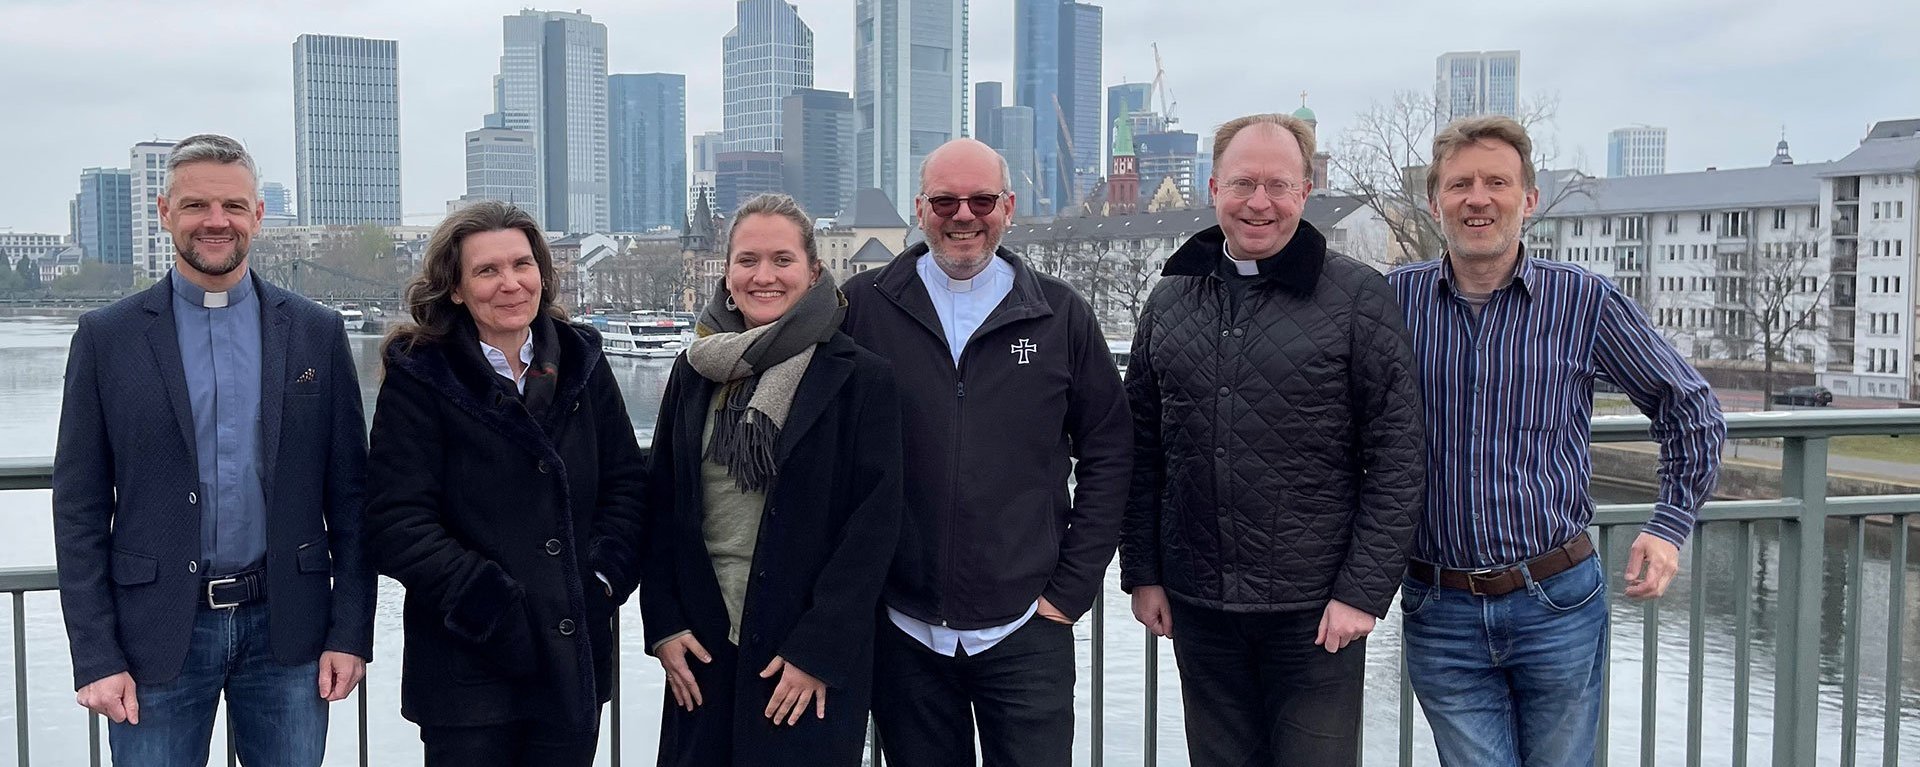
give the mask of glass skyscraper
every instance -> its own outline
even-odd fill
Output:
[[[300,35],[293,44],[295,119],[295,162],[299,225],[400,224],[402,211],[397,83],[397,45],[396,41],[321,35]]]

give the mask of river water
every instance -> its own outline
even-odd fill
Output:
[[[1702,542],[1706,582],[1703,764],[1729,764],[1732,750],[1735,587],[1743,573],[1754,585],[1750,764],[1769,763],[1772,660],[1770,627],[1778,566],[1774,532],[1764,523],[1756,527],[1755,558],[1744,566],[1735,561],[1732,529],[1708,529]],[[74,325],[69,317],[0,317],[0,457],[47,457],[53,453],[67,347]],[[87,718],[73,702],[65,636],[56,595],[40,592],[25,597],[31,761],[43,765],[86,765]],[[1143,765],[1148,645],[1111,570],[1105,598],[1105,765]],[[1886,669],[1890,530],[1871,528],[1860,587],[1865,596],[1860,659],[1860,765],[1880,764]],[[369,749],[374,765],[409,765],[421,762],[416,728],[398,717],[401,590],[383,577],[376,626],[376,662],[369,666]],[[1694,570],[1691,546],[1659,616],[1655,749],[1657,765],[1685,762],[1689,615],[1686,600]],[[1613,605],[1610,754],[1616,764],[1639,763],[1643,610],[1621,598]],[[660,667],[641,648],[638,611],[630,607],[622,611],[622,752],[626,764],[652,764],[662,698]],[[1824,594],[1821,673],[1821,764],[1839,764],[1843,626],[1847,551],[1843,528],[1830,531]],[[1399,694],[1398,669],[1399,618],[1397,609],[1375,629],[1369,653],[1365,764],[1394,765],[1398,750]],[[0,492],[0,568],[53,565],[48,495],[45,491]],[[1920,762],[1920,620],[1906,607],[1897,618],[1904,626],[1900,701],[1903,762]],[[1158,642],[1158,764],[1186,764],[1178,683],[1170,644]],[[669,368],[668,361],[614,359],[613,363],[638,429],[650,430]],[[1090,764],[1092,734],[1092,622],[1085,620],[1075,629],[1079,644],[1077,764]],[[357,732],[352,701],[334,706],[329,765],[353,765]],[[369,416],[378,386],[377,337],[352,336]],[[19,714],[10,700],[0,703],[0,762],[16,757],[12,730]],[[1435,765],[1430,732],[1414,709],[1415,764]],[[1601,502],[1646,502],[1646,491],[1621,487],[1595,487]],[[1920,596],[1920,566],[1910,560],[1901,571],[1909,595]],[[0,653],[0,679],[11,681],[17,669],[10,653]],[[600,764],[610,764],[610,735],[603,734]],[[1623,553],[1631,534],[1619,531],[1615,550]],[[11,615],[0,615],[10,633]]]

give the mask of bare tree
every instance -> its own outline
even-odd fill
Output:
[[[1445,246],[1441,230],[1429,211],[1426,183],[1433,137],[1440,128],[1435,94],[1405,89],[1384,102],[1375,101],[1338,140],[1330,163],[1338,185],[1357,195],[1385,221],[1399,253],[1411,261],[1437,258]],[[1527,128],[1534,143],[1534,164],[1544,178],[1558,159],[1558,150],[1550,128],[1557,112],[1557,97],[1540,96],[1523,105],[1517,120]],[[1552,176],[1553,183],[1542,185],[1542,197],[1535,221],[1572,196],[1590,194],[1591,179],[1577,171]]]
[[[1762,409],[1772,410],[1776,363],[1787,363],[1796,340],[1807,340],[1820,329],[1829,307],[1825,297],[1833,283],[1829,271],[1821,265],[1818,243],[1812,237],[1803,235],[1786,242],[1760,244],[1757,252],[1722,255],[1721,276],[1716,277],[1716,297],[1722,304],[1733,307],[1725,318],[1733,326],[1721,328],[1730,355],[1748,359],[1757,357],[1762,366],[1761,387]]]

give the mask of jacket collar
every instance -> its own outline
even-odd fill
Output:
[[[389,343],[382,354],[388,370],[410,375],[435,389],[463,410],[540,456],[551,452],[546,432],[516,399],[506,395],[506,389],[493,381],[500,377],[485,362],[477,349],[455,350],[448,345],[462,343],[460,333],[454,333],[436,341],[416,343],[411,349],[402,349],[402,344]],[[570,324],[556,329],[555,337],[559,346],[559,387],[549,413],[549,421],[558,422],[580,398],[602,355],[598,336]],[[559,322],[541,314],[534,322]]]
[[[1293,237],[1277,254],[1259,261],[1259,276],[1262,281],[1273,284],[1296,294],[1304,295],[1312,293],[1325,262],[1327,253],[1325,237],[1303,218]],[[1203,277],[1213,275],[1225,253],[1225,236],[1220,226],[1216,225],[1194,234],[1169,258],[1162,276],[1188,276]]]
[[[944,331],[916,267],[917,260],[929,254],[927,243],[921,242],[910,247],[880,269],[875,278],[875,287],[886,297],[918,320],[938,338],[945,339]],[[1013,268],[1013,283],[1007,298],[993,310],[974,335],[979,337],[1006,323],[1029,318],[1050,316],[1053,312],[1047,300],[1039,275],[1007,248],[999,247],[995,253]]]

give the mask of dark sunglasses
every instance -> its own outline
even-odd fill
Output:
[[[983,193],[964,197],[959,197],[947,195],[923,198],[933,213],[944,218],[949,218],[957,214],[960,205],[964,200],[974,217],[984,217],[992,213],[1006,193],[988,194]]]

